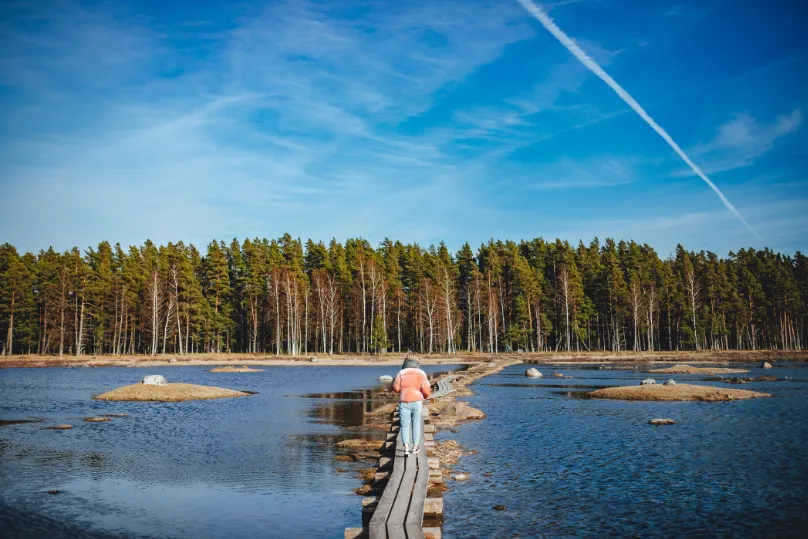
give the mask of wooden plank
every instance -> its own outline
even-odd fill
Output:
[[[405,471],[406,463],[403,453],[403,445],[400,434],[396,439],[395,445],[396,453],[393,463],[393,471],[384,490],[377,504],[376,509],[370,522],[368,528],[368,537],[371,539],[387,539],[387,535],[386,526],[389,515],[394,505],[401,484],[401,480]],[[393,443],[389,442],[386,445]]]
[[[381,471],[383,472],[376,472],[374,476],[374,482],[378,482],[382,481],[386,479],[390,476],[390,473],[386,471]]]
[[[368,528],[346,528],[344,534],[344,539],[368,539]],[[422,529],[425,539],[441,539],[442,530],[438,527],[426,527]]]
[[[442,472],[439,470],[431,470],[429,476],[429,481],[432,483],[439,484],[444,482]]]
[[[397,461],[401,460],[405,465],[405,469],[395,501],[389,515],[386,526],[388,539],[406,539],[405,524],[410,503],[413,493],[413,486],[417,477],[418,463],[418,459],[416,455],[397,457]]]
[[[409,539],[422,539],[425,537],[422,529],[424,513],[424,507],[429,481],[429,476],[430,468],[426,451],[420,451],[413,460],[417,463],[417,475],[415,479],[412,494],[405,521],[406,535]]]
[[[426,498],[424,503],[423,510],[423,514],[426,516],[435,516],[443,514],[443,498]]]

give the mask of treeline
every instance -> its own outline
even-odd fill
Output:
[[[710,252],[691,253],[679,246],[674,257],[662,260],[651,247],[631,242],[579,243],[577,247],[561,241],[489,241],[474,252],[468,244],[452,255],[443,244],[427,248],[385,240],[375,249],[364,239],[349,239],[344,244],[303,242],[286,234],[283,238],[210,243],[204,253],[182,243],[124,248],[104,242],[86,251],[19,253],[11,244],[0,245],[0,326],[3,354],[182,354],[206,352],[238,352],[291,354],[406,351],[453,353],[458,351],[645,350],[803,349],[808,309],[808,261],[800,252],[792,257],[765,250],[742,249],[723,259]]]

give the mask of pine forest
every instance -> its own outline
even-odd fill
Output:
[[[723,258],[711,252],[691,252],[678,245],[674,256],[662,259],[650,246],[608,239],[575,246],[561,240],[489,241],[475,251],[466,243],[454,254],[443,244],[427,248],[386,240],[376,248],[362,238],[328,243],[303,242],[287,234],[278,240],[212,241],[203,252],[181,242],[160,247],[148,241],[140,247],[124,248],[104,242],[82,253],[79,249],[20,254],[11,244],[0,245],[0,336],[3,354],[85,355],[182,354],[228,352],[295,355],[322,354],[380,354],[410,350],[416,353],[665,350],[803,350],[808,319],[808,258],[799,252],[792,256],[765,250],[741,249]]]

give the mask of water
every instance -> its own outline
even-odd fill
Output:
[[[395,375],[396,367],[264,367],[261,373],[216,374],[206,372],[207,367],[167,367],[163,368],[25,369],[0,369],[0,419],[43,418],[42,422],[0,426],[0,537],[170,537],[175,538],[342,537],[344,528],[361,525],[361,499],[350,491],[361,484],[354,474],[339,470],[371,466],[371,462],[350,464],[334,461],[336,441],[369,434],[361,429],[366,412],[387,401],[373,391],[381,374]],[[94,402],[92,395],[139,381],[146,374],[164,374],[170,381],[211,385],[259,392],[251,397],[178,403]],[[129,414],[106,423],[85,423],[81,418],[104,414]],[[45,431],[40,428],[63,423],[74,425],[69,431]],[[428,373],[454,368],[444,365],[424,367]]]
[[[441,433],[438,438],[452,438],[478,453],[462,459],[456,469],[472,473],[470,482],[453,482],[445,496],[444,537],[805,537],[808,526],[808,367],[791,364],[766,371],[751,365],[750,373],[730,376],[793,376],[791,381],[755,382],[742,385],[722,384],[705,375],[666,375],[581,368],[537,366],[546,378],[530,379],[523,376],[526,366],[513,366],[472,386],[476,395],[467,399],[487,414],[487,420],[462,425],[457,433]],[[641,403],[580,398],[586,391],[606,386],[635,384],[650,376],[660,382],[670,377],[681,382],[763,391],[773,394],[772,398],[720,403]],[[672,418],[677,425],[655,427],[648,424],[650,418]],[[548,377],[555,369],[574,378],[564,380]],[[492,510],[498,504],[506,506],[505,511]]]

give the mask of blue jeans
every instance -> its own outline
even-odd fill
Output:
[[[403,444],[408,444],[412,448],[420,443],[421,434],[420,430],[422,410],[422,401],[416,401],[414,402],[400,402],[398,407],[399,411],[400,425]],[[409,444],[411,438],[413,444]]]

